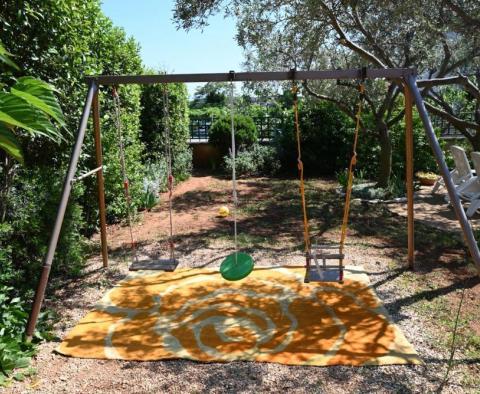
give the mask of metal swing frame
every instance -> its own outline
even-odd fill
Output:
[[[445,184],[452,205],[460,225],[471,256],[480,274],[480,252],[471,226],[464,211],[458,196],[443,154],[416,82],[416,70],[412,68],[386,68],[384,69],[356,69],[311,71],[247,72],[233,73],[233,81],[241,82],[254,81],[289,81],[350,79],[354,80],[383,78],[396,81],[403,86],[405,99],[406,150],[407,218],[408,248],[408,266],[414,268],[414,214],[413,163],[413,104],[416,106]],[[26,330],[26,339],[32,339],[43,301],[54,256],[63,222],[87,128],[89,116],[92,111],[96,159],[97,168],[95,172],[97,177],[101,240],[101,250],[104,267],[108,267],[108,251],[106,223],[102,150],[100,124],[99,87],[104,86],[131,84],[153,84],[203,82],[232,82],[232,72],[227,73],[191,74],[135,75],[103,75],[86,77],[88,90],[74,145],[64,183],[61,197],[35,295]]]

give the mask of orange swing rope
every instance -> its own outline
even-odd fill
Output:
[[[298,87],[294,79],[292,83],[293,103],[294,119],[297,147],[297,163],[299,171],[299,176],[300,186],[299,184],[303,216],[303,232],[306,256],[306,268],[308,272],[310,264],[311,244],[305,194],[304,168],[301,151],[301,135],[299,123],[298,106]],[[360,96],[356,116],[356,124],[354,134],[354,139],[351,158],[348,171],[348,177],[344,209],[341,229],[341,233],[339,249],[339,254],[343,256],[347,233],[353,183],[354,173],[357,161],[357,149],[358,139],[361,123],[361,116],[363,108],[363,103],[365,92],[364,79],[358,86]],[[340,274],[339,279],[343,282],[343,259],[340,259]]]
[[[294,80],[292,86],[293,100],[294,120],[296,137],[297,147],[297,162],[299,173],[299,179],[300,183],[299,187],[300,191],[302,208],[303,216],[303,232],[305,248],[305,251],[307,255],[310,253],[310,240],[309,227],[306,203],[305,193],[304,170],[301,151],[301,134],[299,125],[298,106],[298,86]],[[309,261],[307,257],[307,266]]]
[[[341,230],[341,236],[340,240],[339,253],[343,254],[347,233],[350,207],[352,190],[353,184],[354,172],[357,161],[357,151],[356,153],[359,132],[361,123],[361,117],[363,106],[363,101],[365,93],[365,87],[363,81],[358,85],[358,87],[360,98],[356,115],[356,123],[354,135],[354,140],[353,144],[352,155],[349,166],[344,210],[342,223]]]

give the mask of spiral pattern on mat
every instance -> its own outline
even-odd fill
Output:
[[[233,288],[235,289],[218,289],[206,295],[189,301],[178,310],[160,314],[154,329],[162,337],[165,348],[175,354],[182,353],[184,357],[192,357],[198,351],[216,359],[228,360],[235,359],[241,354],[245,357],[282,351],[291,341],[293,332],[297,326],[297,321],[295,317],[289,310],[290,301],[295,298],[295,294],[287,289],[282,289],[283,294],[279,302],[278,297],[272,297],[272,292],[263,292],[259,289]],[[162,294],[162,302],[169,302],[170,297],[176,298],[175,291],[170,294]],[[193,341],[195,346],[190,346]]]
[[[225,282],[217,272],[209,270],[184,270],[166,275],[140,275],[126,280],[110,291],[96,307],[65,339],[60,349],[61,353],[91,357],[133,360],[151,360],[182,358],[205,361],[255,360],[300,365],[330,365],[339,364],[352,365],[419,362],[414,351],[398,330],[386,318],[377,298],[365,282],[347,279],[344,284],[303,284],[302,269],[257,269],[245,280],[237,282]]]

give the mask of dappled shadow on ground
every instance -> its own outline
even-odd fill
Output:
[[[438,310],[434,310],[434,317],[416,316],[417,307],[429,304],[436,309],[435,301],[446,300],[456,307],[459,291],[465,285],[468,292],[464,306],[466,313],[474,313],[480,285],[471,269],[460,237],[416,223],[416,265],[414,273],[406,269],[407,238],[405,218],[392,214],[384,206],[354,203],[352,207],[346,255],[356,257],[359,264],[365,263],[374,288],[385,301],[384,305],[425,357],[424,361],[434,367],[333,367],[325,368],[252,363],[248,362],[216,363],[207,364],[184,360],[142,363],[130,362],[117,363],[119,369],[133,370],[135,374],[145,374],[147,368],[153,377],[161,374],[171,385],[157,386],[156,391],[167,391],[181,380],[187,381],[191,376],[200,377],[200,391],[262,391],[267,387],[272,391],[292,391],[301,387],[308,391],[322,391],[325,381],[351,392],[352,387],[361,392],[384,391],[407,392],[412,390],[412,376],[428,386],[436,383],[448,363],[447,353],[437,350],[433,357],[428,348],[436,346],[421,331],[430,324],[436,325]],[[289,263],[285,256],[302,256],[303,244],[301,207],[297,181],[293,179],[261,179],[241,179],[239,219],[240,248],[256,256],[260,265],[274,262]],[[187,188],[176,197],[174,204],[175,216],[192,217],[177,229],[175,239],[181,266],[217,267],[224,257],[233,251],[231,218],[223,219],[215,217],[217,207],[231,201],[230,181],[216,177],[211,191],[205,182],[198,192]],[[56,285],[64,291],[56,302],[62,303],[62,308],[81,310],[82,315],[99,297],[99,291],[112,287],[127,274],[125,268],[132,260],[127,227],[117,227],[110,232],[112,268],[106,270],[89,268],[82,278],[64,279]],[[320,180],[309,180],[306,189],[312,237],[330,242],[338,241],[344,199],[337,194],[333,183]],[[139,236],[138,251],[144,258],[155,258],[165,251],[167,219],[165,202],[153,209],[153,214],[144,216],[146,221],[157,221],[155,230],[158,234],[153,238],[145,232],[147,222],[134,229]],[[475,368],[479,365],[478,355],[457,354],[455,364]],[[81,294],[85,292],[85,283],[96,290],[96,298],[90,297],[90,303],[84,302]],[[446,332],[445,321],[437,325]],[[410,325],[421,327],[411,331]],[[92,359],[92,368],[99,368]]]
[[[239,185],[239,207],[238,224],[240,248],[249,253],[260,252],[273,254],[280,256],[284,253],[295,251],[301,252],[303,245],[303,229],[301,204],[298,189],[298,181],[294,179],[273,179],[262,178],[251,180],[240,180]],[[363,244],[369,248],[377,249],[393,260],[404,261],[406,257],[407,237],[405,219],[391,214],[384,206],[364,204],[352,204],[347,245]],[[213,257],[200,261],[193,261],[194,266],[201,267],[218,264],[224,256],[231,252],[233,223],[231,218],[225,219],[212,217],[207,226],[200,220],[193,219],[175,234],[174,239],[179,258],[187,260],[194,257],[195,252],[201,250],[212,250]],[[459,238],[417,223],[416,230],[416,272],[425,273],[440,269],[447,269],[454,273],[466,268],[463,246]],[[334,182],[315,180],[307,183],[306,191],[311,236],[320,243],[324,240],[331,242],[337,240],[344,207],[343,197],[336,193]],[[223,182],[223,190],[217,186],[215,190],[187,190],[184,194],[175,196],[174,211],[186,215],[197,210],[204,210],[224,201],[230,191],[228,182]],[[167,238],[164,234],[154,241],[146,239],[137,242],[138,253],[149,259],[160,258],[165,249]],[[132,260],[133,256],[127,236],[124,242],[116,242],[109,252],[112,258]],[[218,249],[211,246],[216,241],[224,241],[226,248],[225,253],[219,253]],[[391,280],[401,275],[403,271],[392,270]],[[143,227],[136,227],[136,232],[142,233]],[[390,279],[384,279],[378,286]],[[85,275],[92,275],[91,271]],[[127,229],[123,228],[125,235]]]
[[[62,354],[91,358],[105,358],[107,353],[116,358],[134,360],[169,359],[187,354],[191,358],[204,361],[231,360],[233,354],[238,353],[234,358],[299,365],[305,364],[328,365],[360,365],[373,360],[381,364],[387,356],[386,362],[414,363],[419,361],[412,347],[397,333],[379,307],[379,301],[364,281],[346,279],[344,284],[330,283],[304,285],[300,268],[284,269],[280,271],[265,268],[256,270],[246,279],[240,282],[225,282],[217,272],[209,270],[187,269],[174,273],[154,275],[148,273],[129,279],[113,289],[104,300],[67,335],[59,349]]]

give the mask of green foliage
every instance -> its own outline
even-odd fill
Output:
[[[0,43],[0,63],[4,63],[11,68],[20,71],[20,69],[16,63],[11,60],[11,53],[8,52],[5,48],[1,42]]]
[[[258,139],[257,129],[251,117],[245,116],[246,115],[234,114],[235,142],[237,150],[241,148],[247,149],[253,145]],[[222,155],[228,154],[231,143],[231,116],[222,116],[213,123],[210,130],[209,141],[211,144],[219,149]]]
[[[12,262],[22,279],[22,288],[26,291],[34,288],[47,247],[48,242],[57,208],[63,182],[63,179],[50,169],[41,167],[34,169],[23,169],[18,175],[16,186],[9,196],[8,204],[9,208],[6,220],[11,225],[12,230],[9,236],[5,241],[12,249]],[[55,257],[55,262],[52,266],[52,276],[63,275],[78,275],[83,267],[86,249],[81,231],[84,226],[84,221],[82,215],[82,209],[76,200],[84,191],[81,184],[76,184],[72,192],[72,202],[68,205]]]
[[[14,375],[12,374],[14,369],[19,369],[26,368],[29,364],[30,357],[34,354],[35,348],[33,343],[24,343],[22,336],[27,322],[29,306],[21,299],[21,292],[18,288],[18,282],[22,279],[17,270],[15,270],[12,264],[12,246],[4,242],[11,236],[13,230],[9,224],[4,223],[0,225],[0,341],[0,387],[7,384],[11,378],[18,378],[22,375],[26,375],[24,371]],[[42,313],[39,328],[35,334],[36,339],[41,337],[43,315]]]
[[[162,159],[156,162],[148,162],[145,167],[145,174],[143,180],[142,208],[149,210],[155,206],[159,201],[159,193],[167,190],[167,175],[168,173],[166,160]]]
[[[191,174],[193,166],[192,161],[192,151],[190,147],[185,148],[187,149],[181,151],[177,151],[172,161],[172,171],[177,181],[181,181],[185,180],[189,178]]]
[[[53,140],[58,140],[62,135],[51,121],[51,118],[57,122],[61,126],[65,125],[64,117],[54,93],[55,89],[50,85],[38,79],[31,77],[22,77],[17,79],[15,83],[9,90],[5,88],[0,91],[0,148],[16,160],[23,162],[23,156],[21,152],[20,142],[17,140],[18,129],[28,132],[32,139],[39,136],[44,136]],[[0,41],[0,60],[13,68],[19,69],[9,58],[9,54],[4,48]]]
[[[191,119],[196,118],[208,118],[215,119],[223,116],[227,116],[229,112],[227,107],[205,107],[201,108],[192,108],[189,110],[189,114]]]
[[[139,117],[141,112],[140,105],[140,89],[136,86],[126,86],[119,91],[121,106],[120,110],[121,132],[124,148],[125,166],[130,188],[129,188],[133,209],[142,207],[143,189],[143,179],[145,171],[142,159],[145,150],[144,145],[140,140],[139,129],[140,131]],[[105,193],[108,219],[114,222],[126,217],[127,208],[124,196],[123,183],[120,161],[120,151],[119,147],[120,135],[116,126],[115,109],[110,109],[103,118],[102,127],[102,141],[104,149],[104,162],[107,167],[105,177]],[[88,203],[96,207],[96,195],[92,192],[92,199]],[[91,186],[95,187],[95,181],[93,177]],[[94,162],[90,167],[94,167]]]
[[[380,187],[374,182],[362,182],[362,180],[357,181],[352,188],[352,194],[354,198],[358,198],[370,200],[377,200],[375,199],[386,200],[400,197],[404,197],[406,192],[405,182],[401,179],[395,176],[392,176],[389,183],[387,187]]]
[[[414,158],[414,172],[423,171],[437,171],[437,165],[431,148],[420,118],[417,111],[413,111]],[[366,132],[361,132],[359,136],[358,149],[357,148],[358,157],[357,168],[362,169],[366,177],[370,179],[375,179],[378,172],[380,148],[378,142],[378,138],[374,133]],[[392,176],[402,180],[405,178],[405,122],[402,120],[394,125],[390,130],[390,136],[392,147]],[[372,127],[373,120],[367,113],[363,118],[367,129]],[[399,103],[397,110],[399,112],[401,108]],[[440,139],[442,145],[445,143]]]
[[[204,85],[197,88],[195,92],[194,98],[191,104],[191,108],[216,107],[225,107],[228,94],[229,96],[229,87],[228,83],[222,82],[209,82]]]
[[[238,176],[256,176],[260,175],[269,176],[275,175],[279,171],[281,166],[275,148],[258,144],[255,144],[248,149],[243,149],[239,150],[235,160],[236,172]],[[228,173],[231,173],[232,169],[233,160],[230,155],[224,156],[224,162],[225,168]]]
[[[30,355],[33,347],[25,347],[21,340],[25,325],[25,306],[29,302],[37,281],[41,262],[45,255],[75,134],[86,96],[85,74],[139,74],[142,70],[138,44],[102,14],[99,0],[76,1],[72,0],[39,2],[31,0],[7,0],[2,3],[0,41],[8,45],[18,67],[13,69],[4,60],[10,55],[0,47],[1,111],[14,119],[16,123],[3,116],[10,129],[0,122],[0,130],[13,155],[17,140],[25,159],[25,165],[21,167],[0,151],[0,298],[1,325],[8,324],[8,336],[5,331],[0,336],[0,360],[3,370],[25,364],[21,359]],[[51,283],[58,284],[58,277],[67,278],[80,274],[87,256],[83,236],[95,230],[98,218],[95,176],[74,185],[51,271]],[[111,92],[104,90],[100,97],[102,117],[101,121],[109,217],[116,220],[125,214],[122,185],[118,159],[118,136],[113,120]],[[129,175],[132,182],[132,195],[136,206],[141,205],[144,170],[141,158],[144,147],[139,138],[140,91],[138,87],[130,86],[121,90],[123,131],[125,136],[126,156]],[[77,172],[82,173],[95,167],[93,137],[90,123]],[[63,125],[72,133],[64,135],[60,141],[54,133]],[[30,138],[30,130],[38,130],[53,138]],[[14,113],[8,109],[14,105],[23,111]],[[3,131],[13,129],[15,140]],[[33,78],[19,78],[20,70]],[[56,287],[49,286],[48,292]]]
[[[169,84],[167,93],[168,95],[168,101],[171,155],[172,161],[172,170],[174,175],[177,180],[183,180],[188,178],[191,173],[192,160],[190,148],[188,144],[189,136],[189,127],[188,94],[185,84]],[[149,85],[143,87],[141,98],[142,107],[141,120],[141,138],[145,145],[149,148],[147,152],[148,159],[156,161],[165,156],[166,135],[165,131],[164,104],[164,86],[160,85]]]
[[[18,297],[14,296],[14,288],[6,286],[0,284],[0,386],[11,373],[15,369],[28,367],[30,361],[30,357],[34,354],[34,345],[22,341],[22,333],[26,325],[28,317],[27,308],[23,301]]]
[[[348,168],[345,168],[345,169],[336,173],[337,182],[344,188],[347,186],[348,180]],[[356,170],[354,174],[353,180],[353,184],[365,183],[368,180],[364,171],[362,170]]]
[[[333,174],[337,171],[342,170],[348,165],[349,157],[353,140],[353,125],[349,118],[337,109],[336,105],[326,102],[315,104],[302,105],[300,109],[300,122],[302,153],[302,159],[306,174]],[[293,114],[291,110],[287,117],[288,121],[284,129],[275,142],[278,150],[283,169],[292,172],[297,170],[297,159],[296,138],[293,120]]]

